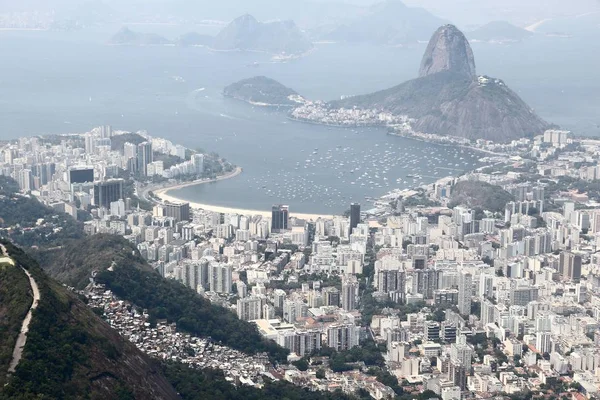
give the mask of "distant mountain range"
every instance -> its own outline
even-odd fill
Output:
[[[365,13],[352,21],[342,25],[323,35],[323,39],[348,42],[362,42],[378,44],[397,45],[414,43],[428,39],[432,31],[447,21],[437,17],[422,8],[408,7],[399,0],[386,0],[367,9]]]
[[[300,54],[309,51],[313,46],[311,42],[308,38],[296,25],[293,21],[279,21],[264,23],[260,22],[250,15],[246,14],[234,20],[217,35],[212,45],[213,48],[221,50],[244,50],[261,51],[278,54],[282,53],[289,54]]]
[[[533,33],[525,29],[513,25],[505,21],[493,21],[482,26],[481,27],[466,34],[469,40],[472,40],[486,42],[518,42],[527,39],[533,35]]]
[[[293,21],[278,21],[265,23],[260,22],[250,15],[246,14],[234,20],[219,32],[216,37],[192,32],[183,35],[173,41],[156,34],[135,32],[126,27],[123,28],[110,38],[109,43],[119,45],[160,45],[173,44],[186,46],[191,45],[198,45],[210,47],[216,50],[228,50],[257,51],[281,55],[299,55],[305,53],[313,48],[313,44],[303,32],[297,27]]]

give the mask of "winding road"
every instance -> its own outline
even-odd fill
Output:
[[[33,302],[22,324],[21,330],[14,347],[12,358],[8,371],[9,375],[15,372],[16,368],[22,357],[23,350],[26,343],[29,327],[32,317],[32,313],[38,306],[40,299],[40,294],[38,286],[34,279],[28,271],[21,267],[22,271],[27,275],[33,294]],[[9,257],[6,249],[4,245],[0,244],[0,249],[4,257]]]

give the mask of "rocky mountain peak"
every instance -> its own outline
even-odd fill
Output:
[[[461,31],[453,25],[444,25],[435,32],[430,40],[424,55],[422,61],[419,73],[419,77],[423,77],[444,71],[448,71],[476,80],[476,70],[473,52],[467,39]]]

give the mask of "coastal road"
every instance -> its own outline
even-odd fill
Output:
[[[33,302],[22,324],[21,330],[16,342],[13,352],[12,359],[8,371],[9,374],[14,373],[19,362],[20,362],[25,344],[26,344],[27,336],[32,317],[32,313],[38,306],[40,299],[40,294],[38,286],[34,279],[28,271],[21,267],[24,272],[27,276],[33,293]],[[3,253],[6,254],[6,249],[2,246]]]

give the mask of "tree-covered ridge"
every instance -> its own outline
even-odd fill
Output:
[[[147,141],[145,138],[137,133],[124,133],[126,134],[115,135],[110,138],[111,142],[111,151],[118,151],[122,153],[124,149],[124,143],[130,143],[136,145],[140,144]]]
[[[226,87],[223,93],[226,97],[230,97],[254,104],[277,106],[298,106],[297,102],[288,98],[291,96],[298,96],[297,92],[272,79],[262,76],[257,76],[251,78],[245,79],[232,84]]]
[[[83,237],[82,225],[67,214],[59,212],[42,204],[34,196],[22,195],[18,193],[18,186],[12,178],[0,175],[0,236],[9,237],[18,244],[24,246],[34,246],[41,247],[49,245],[55,246],[64,244],[66,241]]]
[[[18,266],[23,266],[33,276],[40,290],[41,300],[33,315],[22,358],[15,372],[10,378],[7,385],[0,388],[0,399],[67,399],[132,398],[177,399],[177,394],[161,372],[158,364],[143,354],[111,328],[74,295],[45,275],[36,262],[19,249],[6,242],[9,253]]]
[[[499,186],[480,181],[460,181],[453,187],[452,191],[451,200],[448,206],[452,208],[458,205],[463,205],[472,208],[479,208],[495,212],[503,212],[506,204],[507,203],[514,200],[514,196],[504,190]]]
[[[86,236],[79,240],[68,243],[62,249],[55,251],[40,253],[39,257],[42,261],[45,269],[52,277],[70,286],[80,289],[84,288],[90,283],[89,279],[94,271],[98,271],[106,269],[113,265],[127,265],[131,267],[153,273],[154,271],[139,254],[135,246],[119,235],[100,234],[92,236]]]

